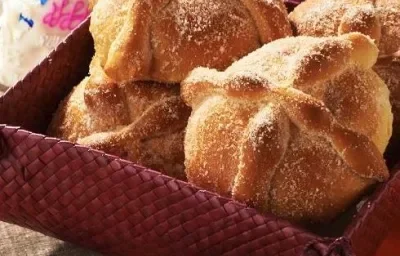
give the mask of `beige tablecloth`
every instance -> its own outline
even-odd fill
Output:
[[[100,255],[67,243],[43,235],[20,227],[2,222],[0,222],[0,256],[100,256]]]

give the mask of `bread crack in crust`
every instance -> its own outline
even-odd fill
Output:
[[[204,66],[223,70],[233,62],[266,43],[279,38],[291,36],[291,30],[286,10],[282,0],[97,0],[92,0],[89,5],[93,9],[90,28],[94,41],[96,51],[90,66],[90,76],[83,80],[60,105],[48,130],[48,134],[82,144],[114,154],[182,179],[185,179],[183,143],[184,132],[191,110],[185,105],[180,96],[180,83],[194,67]]]
[[[371,69],[378,57],[378,50],[371,39],[359,33],[351,33],[337,37],[312,38],[304,36],[275,40],[234,63],[223,72],[206,68],[197,68],[183,81],[181,91],[183,99],[193,109],[186,132],[185,141],[185,163],[188,180],[202,187],[239,200],[261,209],[295,221],[327,221],[341,212],[372,184],[386,180],[389,174],[382,155],[391,135],[392,116],[387,86]]]
[[[331,36],[340,35],[352,32],[359,32],[371,37],[378,46],[380,52],[379,59],[373,68],[388,86],[391,93],[390,98],[394,114],[393,133],[393,139],[396,143],[400,141],[400,0],[337,0],[333,1],[317,0],[307,0],[298,6],[289,16],[296,35],[311,36]]]

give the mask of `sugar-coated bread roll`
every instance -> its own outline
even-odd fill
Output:
[[[262,1],[258,0],[150,0],[101,0],[96,5],[92,16],[91,31],[95,41],[96,57],[107,75],[117,81],[138,80],[152,80],[162,82],[179,82],[194,68],[198,66],[204,66],[223,69],[239,58],[273,40],[291,35],[291,30],[283,0]]]
[[[291,32],[286,10],[282,0],[261,1],[257,0],[116,0],[91,0],[90,5],[93,9],[90,30],[93,36],[96,52],[91,64],[89,77],[82,81],[60,106],[49,128],[49,134],[76,142],[120,156],[179,178],[185,178],[184,169],[183,134],[191,111],[181,100],[179,90],[179,82],[194,68],[201,65],[221,69],[228,67],[231,63],[259,47],[264,43],[283,37],[290,36]]]
[[[389,174],[382,155],[392,132],[392,118],[388,87],[372,69],[378,57],[378,50],[372,40],[359,33],[351,33],[342,36],[317,38],[303,36],[277,40],[264,46],[238,61],[222,72],[206,68],[195,69],[182,83],[181,94],[186,103],[193,108],[185,136],[185,163],[188,180],[199,186],[250,204],[259,209],[296,221],[327,221],[341,212],[372,184],[386,180]]]
[[[135,82],[127,83],[122,86],[108,84],[109,89],[100,102],[87,91],[89,87],[89,78],[85,78],[61,104],[48,130],[48,134],[110,153],[167,173],[172,176],[182,179],[186,178],[184,174],[183,136],[190,110],[182,101],[179,94],[179,86],[174,84],[169,85],[152,82]]]
[[[400,76],[399,67],[400,45],[400,0],[337,0],[333,1],[317,0],[306,0],[295,9],[289,16],[290,20],[297,35],[318,36],[330,36],[343,34],[351,32],[360,32],[371,37],[378,46],[380,53],[379,59],[374,69],[383,79],[388,86],[391,93],[391,101],[393,108],[394,117],[393,136],[394,141],[400,141]]]

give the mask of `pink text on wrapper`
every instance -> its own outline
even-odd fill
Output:
[[[80,0],[76,1],[72,6],[69,0],[60,0],[62,1],[52,3],[52,8],[50,12],[43,17],[43,23],[53,28],[58,27],[62,30],[72,30],[76,27],[83,21],[84,21],[89,14],[89,10],[87,6],[84,1]]]

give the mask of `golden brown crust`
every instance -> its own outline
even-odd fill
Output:
[[[253,0],[241,0],[241,1],[250,13],[258,30],[260,41],[263,44],[270,42],[274,40],[292,35],[291,27],[285,24],[289,24],[286,7],[282,1],[275,1]]]
[[[379,16],[370,5],[365,5],[357,8],[351,9],[346,10],[345,14],[343,15],[342,20],[338,29],[338,33],[339,35],[348,33],[353,32],[359,32],[369,36],[374,39],[376,43],[379,43],[381,38],[381,31],[382,29]]]
[[[378,13],[382,24],[382,32],[381,40],[379,46],[381,56],[382,55],[389,55],[394,53],[400,50],[400,4],[396,5],[389,5],[385,7],[380,7],[376,9]]]
[[[388,56],[381,56],[374,68],[375,72],[385,81],[390,91],[390,98],[392,106],[392,110],[394,115],[393,132],[393,138],[396,143],[400,141],[400,50],[398,53]]]
[[[233,64],[223,72],[202,68],[195,69],[182,84],[182,98],[194,109],[185,136],[186,170],[189,181],[206,188],[228,195],[257,207],[297,221],[311,220],[316,221],[330,219],[340,212],[371,184],[388,179],[388,172],[382,155],[391,134],[392,115],[390,110],[389,95],[386,86],[371,69],[377,58],[378,50],[371,40],[359,33],[351,33],[340,37],[320,38],[302,37],[282,39],[266,45]],[[348,95],[348,88],[344,86],[351,83],[359,94]],[[223,159],[233,158],[227,165]]]
[[[101,68],[106,64],[109,50],[113,42],[118,35],[120,30],[115,29],[123,26],[128,10],[125,6],[128,1],[124,0],[106,1],[102,0],[97,2],[91,14],[91,22],[90,31],[92,35],[95,42],[94,46],[96,52],[95,56]],[[126,8],[121,8],[123,6]]]
[[[160,18],[153,22],[152,39],[153,51],[153,71],[151,77],[156,80],[167,81],[181,81],[194,67],[201,66],[212,66],[218,69],[223,69],[236,59],[254,50],[260,46],[259,37],[258,32],[250,15],[239,0],[222,0],[218,1],[173,1],[158,14]]]
[[[214,191],[218,188],[218,192],[222,195],[230,195],[232,190],[233,180],[237,173],[237,168],[240,164],[239,160],[239,156],[236,152],[241,142],[241,136],[246,125],[246,121],[254,111],[254,107],[241,104],[235,104],[230,108],[225,107],[231,103],[229,101],[219,98],[211,98],[206,101],[207,103],[199,107],[198,113],[203,113],[192,117],[192,121],[187,126],[186,133],[192,134],[197,132],[201,132],[201,137],[197,136],[185,136],[185,160],[186,174],[191,177],[194,184],[201,185],[202,188]],[[221,141],[225,141],[223,154],[217,149],[221,149]],[[229,122],[233,124],[230,128],[222,125]],[[198,147],[205,151],[200,152]],[[212,113],[207,109],[213,109]]]
[[[314,36],[334,36],[338,34],[338,29],[340,25],[341,17],[345,14],[345,9],[342,5],[335,3],[338,1],[328,1],[314,0],[308,0],[303,2],[295,8],[295,10],[289,14],[289,20],[293,26],[295,35]]]
[[[272,181],[277,171],[277,167],[285,156],[290,138],[289,123],[285,114],[279,106],[275,104],[269,104],[262,109],[250,120],[242,138],[242,143],[239,147],[240,155],[240,162],[243,163],[239,169],[235,178],[232,194],[236,199],[258,207],[263,210],[267,210],[271,208],[271,200],[269,193],[273,186]],[[264,122],[270,120],[273,122]],[[265,121],[260,123],[259,120]]]
[[[344,34],[350,32],[360,32],[370,36],[378,46],[380,59],[374,69],[383,79],[388,86],[391,93],[390,97],[393,108],[394,117],[393,130],[395,131],[393,135],[395,142],[400,140],[400,123],[400,82],[398,82],[398,67],[395,55],[396,52],[400,51],[400,1],[396,0],[364,0],[362,1],[350,0],[324,1],[322,0],[307,0],[296,8],[289,16],[290,20],[298,35],[322,36],[331,35]]]
[[[379,47],[381,55],[389,55],[393,54],[398,51],[400,51],[400,1],[394,0],[376,0],[374,1],[382,26],[382,39],[380,42],[380,47]]]
[[[183,136],[190,110],[182,101],[179,95],[179,85],[169,85],[150,82],[131,82],[113,89],[116,93],[113,97],[109,97],[111,101],[105,101],[108,97],[102,98],[93,105],[87,103],[88,90],[84,90],[90,85],[88,77],[81,84],[77,86],[71,94],[60,106],[48,130],[48,134],[75,142],[119,156],[151,168],[157,169],[177,178],[185,179],[183,163],[184,158],[183,151]],[[95,97],[102,97],[97,94],[95,90]]]
[[[270,191],[271,199],[271,211],[283,217],[297,221],[325,221],[333,218],[342,212],[372,184],[377,181],[370,179],[365,179],[349,171],[347,166],[342,159],[338,159],[337,152],[327,145],[323,139],[310,135],[296,136],[296,129],[291,132],[292,138],[286,154],[286,158],[276,167],[277,171],[272,182],[273,189]],[[320,161],[316,161],[316,159],[324,159]]]
[[[156,8],[161,4],[161,1],[130,0],[132,1],[126,1],[127,13],[119,33],[111,45],[107,54],[107,60],[102,68],[104,68],[105,73],[116,81],[129,81],[133,77],[138,78],[135,80],[142,80],[147,78],[151,67],[151,55],[150,32],[151,20]],[[126,64],[125,63],[129,65],[122,69],[122,64]],[[167,4],[167,0],[163,0],[163,4]]]
[[[291,35],[291,31],[286,10],[283,6],[283,0],[262,1],[258,0],[223,0],[213,1],[195,0],[159,0],[155,1],[139,0],[119,1],[109,0],[102,0],[94,7],[90,29],[95,38],[96,56],[99,60],[100,66],[109,77],[118,82],[134,80],[152,80],[162,82],[180,82],[194,67],[203,66],[224,69],[237,59],[256,49],[262,44],[275,39]]]
[[[84,117],[86,110],[84,106],[80,108],[71,107],[69,106],[79,105],[84,101],[83,96],[85,87],[88,81],[88,78],[85,78],[79,85],[75,87],[69,95],[61,102],[60,106],[63,106],[57,112],[54,116],[50,124],[48,129],[47,134],[51,135],[55,137],[67,139],[72,141],[76,141],[79,137],[86,136],[90,134],[89,128],[86,123]],[[75,118],[71,122],[67,121],[67,116],[72,116]],[[74,94],[82,96],[80,98],[72,97]],[[69,134],[68,139],[63,135],[67,133]],[[101,129],[105,127],[100,127]]]
[[[117,117],[120,121],[119,123],[115,123],[115,125],[128,124],[130,119],[125,106],[121,100],[124,96],[117,83],[105,75],[104,71],[96,65],[96,61],[92,61],[92,70],[92,74],[88,79],[83,94],[84,103],[87,107],[89,112],[92,117],[98,119],[101,123],[101,120],[107,120],[111,117]]]
[[[311,0],[307,0],[298,6],[289,16],[289,18],[295,29],[297,35],[322,36],[328,36],[341,34],[351,32],[360,32],[365,34],[376,40],[382,55],[392,54],[400,49],[400,3],[396,0],[384,0],[380,1],[366,0],[361,1],[353,0],[339,0],[335,1]]]

